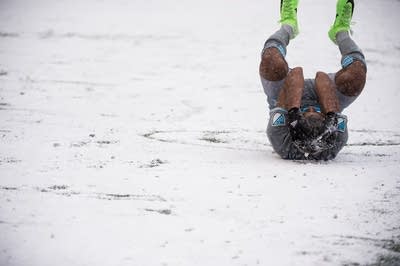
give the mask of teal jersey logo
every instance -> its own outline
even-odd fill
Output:
[[[338,118],[337,130],[340,132],[345,132],[346,128],[346,122],[344,118]]]
[[[285,125],[285,118],[284,114],[280,113],[275,113],[272,120],[272,126],[281,126]]]

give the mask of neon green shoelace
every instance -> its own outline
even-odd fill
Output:
[[[293,6],[293,1],[284,1],[282,7],[282,15],[283,15],[280,21],[283,21],[287,19],[294,19],[295,15],[295,10]]]
[[[352,16],[351,11],[352,9],[351,4],[346,4],[346,7],[344,8],[340,17],[342,19],[339,22],[339,23],[341,26],[350,27],[351,19]]]

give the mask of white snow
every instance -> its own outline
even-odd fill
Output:
[[[377,262],[379,256],[397,257],[400,232],[400,116],[398,103],[400,87],[399,67],[400,45],[399,18],[400,2],[393,0],[356,0],[354,38],[364,51],[368,61],[368,80],[362,95],[344,113],[349,117],[350,141],[335,160],[327,162],[297,162],[281,160],[272,150],[264,133],[268,117],[267,105],[258,76],[260,52],[266,38],[279,28],[279,1],[211,0],[196,1],[172,0],[86,0],[55,1],[45,0],[1,0],[0,5],[0,265],[336,265],[356,263],[363,265]],[[287,58],[291,66],[303,66],[306,76],[311,77],[319,70],[334,72],[341,66],[338,48],[328,39],[327,32],[334,17],[336,1],[301,0],[299,8],[300,35],[290,43]]]

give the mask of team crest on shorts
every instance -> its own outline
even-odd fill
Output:
[[[280,113],[275,113],[272,120],[272,126],[281,126],[285,125],[285,118],[284,114]]]

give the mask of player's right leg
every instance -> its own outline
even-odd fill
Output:
[[[334,43],[338,45],[342,56],[342,69],[336,73],[335,80],[338,89],[343,95],[341,101],[341,105],[347,106],[349,104],[360,94],[364,87],[366,80],[366,73],[367,69],[364,55],[361,50],[351,38],[349,33],[354,7],[354,0],[337,0],[336,15],[335,20],[328,33],[329,37]]]
[[[281,0],[280,11],[280,18],[281,28],[266,40],[262,53],[262,56],[259,71],[262,78],[269,81],[279,81],[285,78],[289,70],[288,65],[285,59],[286,53],[286,48],[289,43],[289,40],[294,38],[298,34],[297,11],[298,0]]]

